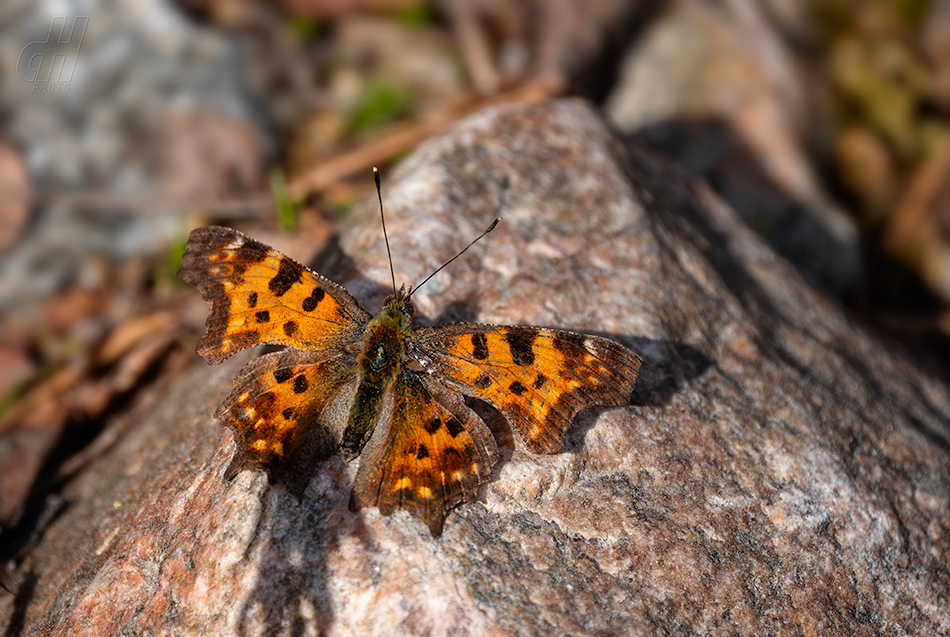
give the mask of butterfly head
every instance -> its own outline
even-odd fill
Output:
[[[414,306],[410,300],[411,292],[411,288],[407,288],[404,283],[395,293],[386,297],[383,303],[383,311],[396,312],[402,312],[410,322],[414,316]]]

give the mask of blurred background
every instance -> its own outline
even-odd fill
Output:
[[[932,372],[947,378],[950,334],[950,0],[370,0],[78,0],[5,0],[0,7],[0,529],[0,560],[10,560],[55,509],[55,489],[123,434],[109,428],[110,417],[158,390],[192,361],[208,305],[175,277],[189,229],[211,223],[236,227],[306,263],[322,252],[354,202],[372,192],[372,165],[386,173],[406,153],[453,122],[494,104],[578,95],[594,102],[626,141],[647,146],[711,185],[767,243],[850,315]]]

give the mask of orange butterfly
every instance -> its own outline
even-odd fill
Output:
[[[245,467],[264,467],[273,479],[303,488],[311,476],[308,464],[339,450],[345,461],[361,456],[351,497],[351,510],[369,504],[385,515],[402,508],[426,522],[433,536],[439,536],[446,513],[458,504],[475,500],[479,487],[488,481],[498,453],[494,437],[482,419],[465,404],[461,394],[487,401],[500,411],[532,453],[558,453],[565,449],[565,434],[578,410],[591,405],[628,405],[641,361],[632,351],[607,338],[543,328],[459,323],[412,329],[413,306],[405,286],[386,299],[376,317],[365,311],[345,289],[265,245],[226,227],[204,227],[191,231],[178,277],[197,288],[211,305],[206,332],[196,351],[213,365],[241,350],[263,343],[287,346],[284,350],[263,355],[241,369],[230,394],[214,414],[233,430],[238,449],[226,474],[229,478]]]

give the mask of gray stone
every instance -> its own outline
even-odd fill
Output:
[[[17,596],[0,594],[0,627],[14,619],[26,634],[538,634],[788,634],[793,635],[938,634],[950,632],[950,391],[848,319],[740,222],[707,188],[690,183],[679,170],[613,138],[595,111],[580,101],[559,100],[532,107],[507,106],[480,113],[424,144],[383,182],[397,280],[415,283],[461,248],[499,214],[505,219],[493,234],[419,291],[417,307],[423,316],[556,326],[614,336],[645,358],[635,402],[630,408],[592,408],[578,416],[568,453],[538,457],[522,451],[494,418],[504,457],[478,503],[464,505],[448,516],[442,537],[433,541],[423,523],[402,513],[383,518],[372,508],[350,513],[346,502],[355,467],[334,459],[317,466],[301,502],[253,472],[242,472],[229,484],[221,479],[232,450],[231,437],[210,418],[245,356],[212,369],[198,362],[164,395],[160,409],[128,416],[137,424],[117,446],[66,486],[67,505],[24,559],[11,584]],[[343,283],[374,312],[390,280],[373,196],[345,223],[338,252],[323,260],[323,271]]]
[[[759,2],[704,3],[680,0],[672,2],[625,54],[617,82],[604,106],[607,117],[617,128],[682,163],[693,175],[706,179],[744,221],[794,264],[812,284],[838,296],[854,291],[862,275],[861,249],[856,224],[825,192],[804,149],[822,142],[820,123],[828,118],[805,96],[810,93],[780,35],[764,16],[768,13]]]

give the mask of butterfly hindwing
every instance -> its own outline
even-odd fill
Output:
[[[442,378],[444,383],[466,394],[489,402],[502,412],[531,452],[556,453],[564,450],[566,433],[579,409],[594,405],[620,406],[629,404],[640,365],[640,357],[611,339],[565,331],[531,327],[501,326],[472,323],[454,323],[419,329],[414,334],[415,353],[425,368]]]
[[[467,407],[458,395],[426,377],[410,371],[403,371],[394,388],[392,418],[377,427],[362,453],[353,492],[352,505],[356,507],[367,505],[378,507],[382,514],[388,515],[397,509],[403,509],[426,522],[433,536],[439,536],[447,511],[464,501],[474,501],[479,487],[488,480],[497,455],[497,447],[491,431],[473,411]]]
[[[311,352],[290,349],[263,355],[244,366],[238,374],[232,391],[214,414],[233,430],[237,450],[225,477],[231,478],[242,468],[263,467],[275,479],[291,486],[294,491],[301,491],[313,474],[299,469],[326,458],[337,448],[357,384],[353,363],[346,355],[325,356]]]
[[[210,364],[217,364],[238,351],[261,343],[282,344],[310,350],[324,350],[355,342],[370,317],[345,289],[269,247],[234,230],[221,227],[202,227],[191,231],[178,277],[199,289],[204,299],[213,304],[207,322],[207,332],[199,342],[197,350]]]

